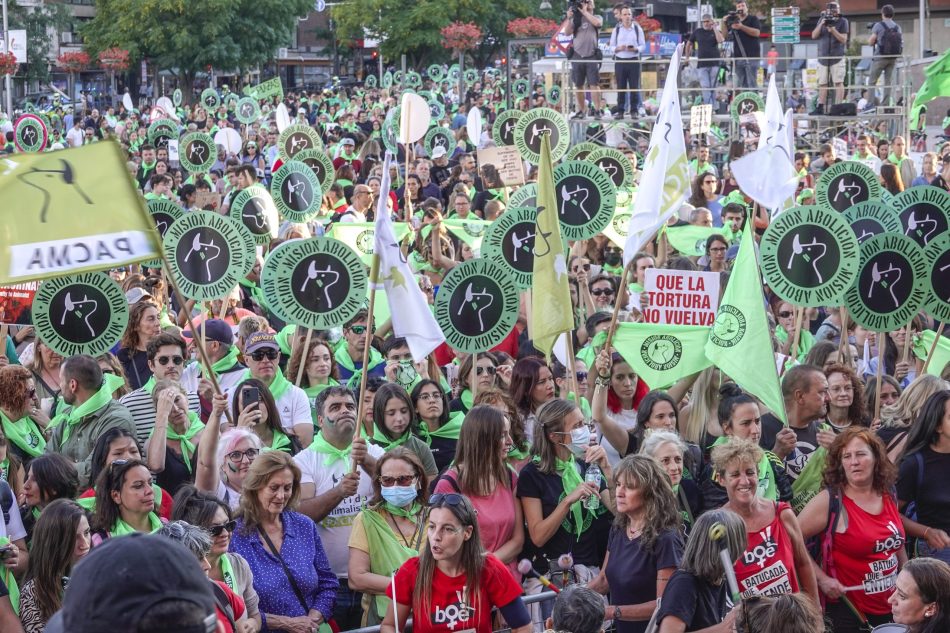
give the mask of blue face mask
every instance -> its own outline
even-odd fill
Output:
[[[381,494],[384,500],[394,506],[402,508],[410,505],[416,498],[418,494],[417,488],[413,486],[391,486],[391,487],[381,487]]]

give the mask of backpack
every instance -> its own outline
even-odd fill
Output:
[[[886,24],[882,23],[884,32],[878,40],[879,55],[884,56],[898,56],[902,54],[903,48],[903,42],[902,33],[897,25],[890,29]]]

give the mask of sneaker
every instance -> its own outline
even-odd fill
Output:
[[[822,104],[817,104],[814,110],[809,113],[809,116],[819,116],[824,115],[824,109]]]
[[[593,119],[595,120],[599,120],[602,118],[602,114],[604,114],[599,110],[594,110],[593,115]]]
[[[621,110],[622,111],[617,111],[613,113],[613,118],[617,120],[621,120],[625,117],[625,112]]]
[[[575,120],[584,118],[584,113],[579,111],[574,113],[570,116],[570,120]]]

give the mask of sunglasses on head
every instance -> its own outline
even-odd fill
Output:
[[[489,366],[487,367],[476,367],[476,375],[480,376],[487,373],[489,375],[495,375],[497,370],[494,366]]]
[[[182,356],[178,355],[173,356],[160,356],[155,359],[160,365],[165,366],[170,362],[177,366],[181,366],[184,360]]]
[[[611,289],[596,289],[591,291],[592,296],[610,296],[614,295],[614,291]]]
[[[378,479],[380,483],[384,487],[391,487],[395,485],[404,486],[408,486],[413,484],[417,480],[417,476],[413,475],[403,475],[395,477],[387,476],[380,476]]]
[[[269,349],[267,350],[262,350],[256,351],[250,354],[250,358],[256,362],[259,362],[265,359],[265,358],[269,360],[274,361],[279,357],[279,352],[276,350]]]
[[[455,507],[461,505],[464,497],[460,494],[454,493],[438,493],[431,496],[430,497],[428,502],[430,507],[449,506]]]
[[[357,335],[361,335],[366,332],[367,326],[365,325],[353,325],[349,327],[350,331]]]
[[[219,537],[225,530],[229,533],[233,533],[236,527],[236,520],[231,520],[225,523],[213,525],[207,528],[212,537]]]

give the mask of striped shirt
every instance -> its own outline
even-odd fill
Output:
[[[119,402],[129,410],[135,427],[136,437],[140,445],[144,447],[155,423],[156,411],[151,394],[140,388],[129,393],[121,398]],[[187,394],[189,403],[189,409],[197,414],[201,413],[199,397],[197,393],[192,392]]]

